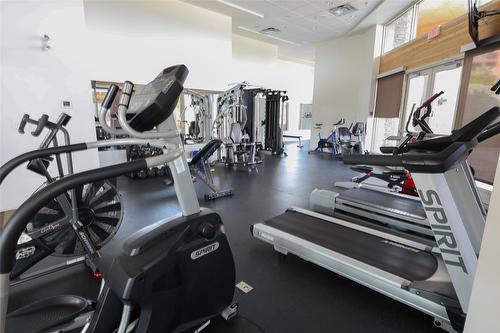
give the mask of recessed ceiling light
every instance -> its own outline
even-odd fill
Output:
[[[249,9],[238,5],[224,0],[214,0],[216,1],[227,6],[231,7],[258,17],[263,18],[264,18],[264,15],[260,13]]]
[[[296,46],[300,46],[300,44],[284,39],[271,35],[262,33],[258,31],[241,26],[238,26],[238,28],[244,31],[245,31],[257,34],[273,39],[286,43]]]
[[[344,4],[339,6],[331,8],[328,11],[335,16],[343,16],[349,13],[351,13],[357,10],[356,8],[349,4]]]

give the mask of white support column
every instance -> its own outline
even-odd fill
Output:
[[[467,319],[464,332],[468,333],[485,332],[500,332],[500,265],[499,261],[500,255],[500,205],[494,203],[500,203],[500,157],[497,166],[496,175],[487,218],[476,274],[473,286]]]

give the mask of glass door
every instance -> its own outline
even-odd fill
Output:
[[[449,65],[439,67],[434,71],[433,88],[431,94],[441,91],[445,93],[432,103],[433,109],[431,116],[428,122],[434,133],[447,135],[451,133],[454,125],[458,101],[462,70],[462,66],[461,63],[454,63]]]
[[[302,130],[311,130],[312,128],[312,104],[301,104],[300,107],[300,112],[299,129]]]
[[[406,91],[406,95],[403,121],[400,126],[403,131],[407,130],[406,129],[406,125],[410,116],[412,109],[418,107],[429,95],[429,83],[431,79],[432,73],[432,69],[428,69],[428,70],[416,72],[408,74],[407,80]],[[415,130],[410,121],[408,129],[411,131]]]
[[[454,123],[457,109],[462,70],[462,61],[456,61],[446,64],[408,74],[407,81],[404,114],[399,128],[404,132],[413,107],[419,107],[427,98],[440,91],[445,93],[432,103],[432,112],[427,122],[434,133],[446,135],[451,133]],[[408,127],[410,131],[416,130],[410,123]]]

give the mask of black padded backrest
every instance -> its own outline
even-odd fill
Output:
[[[229,138],[231,139],[232,143],[237,144],[241,143],[242,137],[243,135],[240,123],[236,122],[234,123],[232,123],[230,129],[230,133]]]
[[[338,138],[339,142],[343,143],[347,143],[351,142],[351,133],[348,127],[339,127],[337,130],[338,134]]]
[[[203,160],[207,160],[221,145],[222,141],[218,139],[214,139],[209,142],[193,157],[189,163],[189,166],[194,166],[196,165]]]
[[[156,78],[134,94],[133,93],[129,108],[129,113],[135,114],[129,122],[130,126],[137,131],[146,131],[151,130],[156,126],[160,124],[170,116],[176,107],[177,101],[183,89],[183,85],[189,72],[185,65],[176,65],[164,69]]]
[[[361,135],[365,133],[365,123],[363,122],[356,122],[352,129],[352,134],[357,136]]]

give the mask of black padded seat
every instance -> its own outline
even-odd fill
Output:
[[[364,173],[371,172],[373,171],[373,167],[365,165],[353,165],[355,166],[351,166],[351,170]]]
[[[394,152],[397,148],[398,147],[390,146],[381,146],[380,149],[381,153],[386,154],[393,154]]]
[[[397,170],[389,170],[383,171],[383,174],[387,175],[402,176],[406,175],[408,171],[401,169]]]

